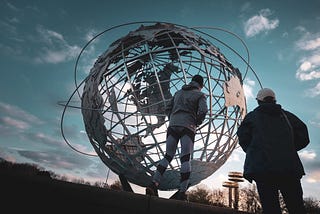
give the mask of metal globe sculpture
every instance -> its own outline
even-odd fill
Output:
[[[165,154],[166,133],[168,126],[168,120],[164,111],[167,103],[177,90],[191,81],[192,76],[196,74],[203,76],[205,81],[203,91],[208,97],[209,112],[204,122],[197,130],[192,157],[192,171],[190,179],[191,186],[195,185],[212,174],[225,163],[237,144],[236,130],[246,112],[246,106],[241,74],[210,40],[200,35],[202,31],[196,31],[192,29],[168,23],[154,23],[150,25],[143,25],[112,43],[109,47],[96,61],[85,81],[81,101],[81,109],[87,135],[94,149],[103,162],[115,173],[123,176],[130,182],[140,186],[148,185],[159,161]],[[167,170],[159,187],[160,190],[171,190],[179,188],[180,146]]]

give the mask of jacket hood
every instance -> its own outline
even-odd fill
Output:
[[[278,115],[282,114],[282,109],[281,105],[277,104],[269,103],[262,103],[264,104],[260,104],[256,109],[257,111],[271,115]]]
[[[182,87],[183,90],[187,90],[200,89],[201,88],[199,84],[200,83],[194,82],[196,81],[191,81],[190,83],[183,86]]]

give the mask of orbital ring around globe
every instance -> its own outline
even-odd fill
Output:
[[[202,125],[198,127],[195,137],[194,149],[191,155],[191,168],[190,185],[194,186],[211,175],[223,165],[236,147],[238,140],[236,134],[237,128],[246,114],[246,101],[243,88],[243,75],[221,51],[216,42],[234,52],[246,66],[245,76],[249,68],[253,72],[261,87],[259,79],[249,64],[249,52],[247,61],[228,45],[215,37],[199,29],[210,29],[205,27],[193,28],[170,23],[158,22],[135,22],[116,26],[103,31],[89,41],[78,56],[75,68],[75,83],[76,87],[66,104],[59,103],[65,107],[62,115],[61,126],[62,135],[69,146],[74,149],[63,134],[63,120],[65,112],[68,107],[74,107],[80,109],[88,138],[96,153],[105,165],[115,173],[124,176],[129,182],[145,187],[150,183],[154,171],[158,163],[165,154],[166,133],[168,126],[168,119],[165,114],[165,107],[176,91],[189,82],[194,75],[198,74],[204,77],[204,86],[202,90],[207,96],[209,111]],[[84,49],[95,39],[102,34],[114,29],[137,24],[141,25],[114,41],[98,58],[87,77],[78,84],[76,78],[77,64]],[[180,144],[177,151],[163,176],[159,190],[171,190],[179,188],[180,172]],[[77,107],[70,104],[72,98],[77,92],[82,106]],[[232,34],[220,28],[210,28],[215,30],[219,30]],[[78,90],[83,85],[82,95]],[[243,45],[247,48],[241,39]]]

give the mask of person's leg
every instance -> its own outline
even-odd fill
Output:
[[[186,192],[189,186],[191,170],[191,161],[190,159],[193,148],[194,142],[194,133],[186,128],[182,130],[182,136],[180,140],[181,146],[180,162],[181,164],[180,174],[181,174],[179,191],[184,193],[185,192]]]
[[[295,179],[291,180],[287,179],[280,184],[280,190],[282,194],[287,208],[290,214],[305,214],[306,212],[304,205],[303,198],[303,192],[301,184],[300,179]]]
[[[179,136],[177,134],[170,126],[167,132],[166,147],[166,153],[163,159],[161,159],[153,176],[151,184],[146,188],[146,193],[147,195],[151,195],[158,196],[158,190],[157,190],[161,180],[162,176],[167,168],[169,164],[172,160],[174,156],[177,146],[179,140]]]
[[[279,193],[278,188],[274,185],[268,182],[266,182],[256,181],[256,183],[263,211],[264,214],[281,214],[281,211],[279,199]]]
[[[166,153],[164,157],[159,163],[156,170],[152,180],[154,183],[159,184],[161,180],[162,176],[167,168],[169,164],[172,160],[175,154],[177,146],[179,139],[179,137],[173,128],[169,128],[168,130],[166,144]]]
[[[181,167],[180,172],[181,176],[180,183],[180,190],[181,192],[185,192],[187,190],[189,183],[191,171],[191,164],[190,159],[191,153],[193,146],[193,142],[190,138],[189,136],[185,135],[181,138],[181,152],[180,157]]]

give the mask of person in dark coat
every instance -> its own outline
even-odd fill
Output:
[[[206,96],[201,90],[203,87],[203,77],[199,75],[195,75],[190,83],[185,85],[179,90],[174,95],[170,102],[167,104],[166,112],[169,119],[169,126],[167,131],[166,148],[166,152],[164,158],[159,163],[152,178],[152,182],[146,189],[146,194],[158,196],[157,190],[163,175],[169,164],[172,160],[175,154],[179,140],[180,140],[181,149],[180,160],[181,164],[180,175],[181,173],[179,190],[176,199],[182,200],[186,200],[187,198],[185,193],[189,185],[191,170],[191,154],[194,144],[194,139],[197,127],[202,124],[208,111]]]
[[[256,98],[259,106],[247,114],[237,130],[237,134],[240,146],[246,154],[243,175],[250,182],[255,181],[264,213],[269,214],[281,214],[279,199],[279,189],[290,214],[294,213],[301,214],[306,213],[303,202],[303,192],[300,180],[305,173],[302,163],[297,152],[306,147],[309,143],[308,129],[304,122],[292,113],[283,109],[280,104],[276,104],[276,97],[274,92],[268,88],[263,88],[258,93]]]

